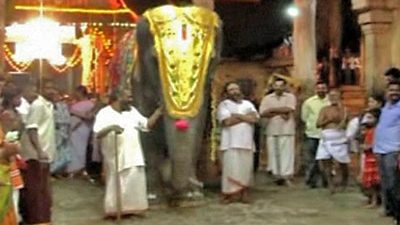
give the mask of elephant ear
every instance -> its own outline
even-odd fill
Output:
[[[209,77],[208,75],[209,82],[212,82],[213,76],[214,78],[216,68],[220,62],[221,58],[222,49],[223,45],[223,24],[221,20],[219,20],[219,26],[215,28],[216,30],[215,41],[215,45],[212,55],[211,61],[209,66],[208,71]]]
[[[112,75],[116,77],[119,81],[118,86],[119,89],[130,89],[132,88],[131,84],[131,80],[134,73],[137,62],[137,50],[136,33],[134,30],[125,34],[118,44],[115,54],[110,64],[110,71]]]

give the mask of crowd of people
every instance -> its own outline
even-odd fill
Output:
[[[258,109],[252,102],[244,99],[240,85],[236,82],[228,82],[224,88],[224,97],[217,107],[217,119],[221,127],[219,159],[222,171],[221,182],[222,203],[227,204],[238,201],[251,204],[250,190],[253,180],[255,143],[254,134],[255,125],[262,122],[268,154],[268,170],[274,177],[277,185],[292,186],[295,161],[296,132],[304,132],[304,150],[308,155],[308,167],[304,183],[310,188],[328,188],[332,194],[347,187],[352,152],[360,155],[358,180],[362,191],[368,198],[367,207],[372,208],[382,205],[384,215],[394,217],[399,222],[400,202],[399,164],[400,138],[400,70],[392,68],[385,74],[388,80],[385,95],[374,95],[369,97],[367,107],[359,116],[351,115],[341,101],[341,92],[337,89],[329,89],[324,81],[317,82],[314,95],[307,99],[298,108],[296,96],[288,91],[287,81],[280,78],[274,80],[271,93],[264,96]],[[72,97],[64,97],[51,81],[45,81],[41,95],[33,82],[27,82],[21,87],[3,79],[1,86],[0,138],[0,224],[6,225],[25,224],[51,224],[51,206],[50,175],[56,178],[86,177],[88,146],[92,146],[92,160],[102,160],[105,176],[105,217],[114,219],[117,214],[140,216],[148,207],[145,166],[142,147],[139,140],[139,132],[149,132],[164,113],[162,105],[147,119],[132,104],[131,91],[117,90],[109,94],[106,99],[92,98],[84,86],[77,87]],[[305,131],[297,130],[295,118],[298,112],[305,125]],[[341,178],[340,182],[335,181],[338,174]]]
[[[132,98],[130,91],[115,90],[105,97],[93,98],[85,86],[78,86],[72,96],[63,95],[55,86],[51,80],[44,80],[42,95],[34,82],[28,82],[19,86],[9,81],[1,80],[0,137],[0,224],[4,225],[27,224],[51,224],[51,210],[52,206],[51,185],[51,178],[56,179],[86,178],[92,180],[87,171],[89,162],[99,162],[104,164],[104,171],[100,168],[97,175],[104,173],[106,183],[105,206],[105,218],[115,218],[118,212],[122,215],[139,215],[148,208],[143,155],[139,139],[139,130],[147,131],[153,127],[162,114],[162,107],[158,108],[151,117],[147,119],[131,106]],[[116,183],[120,184],[119,190],[120,196],[116,195]],[[121,203],[117,204],[115,199],[119,199]],[[100,146],[105,150],[101,151]]]
[[[3,209],[9,209],[7,217],[0,217],[2,224],[51,224],[51,208],[52,200],[49,175],[59,176],[57,175],[73,176],[84,171],[86,150],[92,128],[92,119],[96,109],[93,101],[89,99],[86,88],[81,86],[76,89],[73,98],[67,99],[57,90],[51,81],[46,81],[43,85],[43,91],[41,96],[34,82],[28,82],[20,87],[9,81],[1,80],[1,108],[0,112],[1,136],[1,145],[2,175],[0,184],[1,190],[11,194],[1,193],[0,198],[2,198],[0,216],[3,216]]]
[[[304,101],[301,106],[301,119],[305,125],[304,151],[308,154],[308,166],[306,174],[305,183],[309,188],[327,187],[332,194],[347,189],[350,171],[351,154],[359,154],[360,160],[357,179],[362,191],[368,198],[366,208],[376,208],[381,204],[383,209],[382,216],[393,216],[399,225],[400,203],[400,166],[399,161],[400,141],[399,137],[400,131],[400,70],[396,68],[389,68],[385,74],[387,85],[384,95],[375,94],[369,97],[367,107],[358,115],[352,115],[342,102],[341,91],[337,89],[328,89],[328,84],[324,81],[317,82],[315,89],[315,94]],[[249,202],[248,192],[252,179],[252,153],[255,149],[253,134],[255,125],[261,118],[265,124],[266,143],[268,152],[268,171],[274,175],[277,184],[291,186],[294,170],[295,133],[299,132],[295,127],[294,116],[296,112],[296,97],[288,91],[285,80],[278,78],[273,82],[273,92],[262,99],[259,110],[250,102],[243,99],[239,85],[233,82],[227,84],[225,88],[226,98],[219,104],[217,117],[222,126],[221,143],[222,185],[223,203],[230,203],[236,201]],[[337,176],[341,178],[339,182],[333,179]]]

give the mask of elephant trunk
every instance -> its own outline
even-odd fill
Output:
[[[180,121],[167,116],[164,118],[166,137],[169,151],[170,167],[171,176],[169,182],[173,192],[176,193],[181,194],[188,190],[190,182],[192,184],[197,181],[195,173],[198,155],[203,137],[203,133],[205,126],[205,110],[202,110],[195,118],[180,120]]]

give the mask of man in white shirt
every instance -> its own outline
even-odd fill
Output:
[[[267,119],[266,125],[267,137],[268,161],[269,165],[268,166],[272,171],[273,175],[277,178],[276,183],[280,185],[285,183],[290,186],[290,179],[294,173],[295,139],[295,127],[294,114],[296,107],[296,98],[293,94],[286,92],[286,81],[279,78],[274,81],[273,87],[274,92],[264,97],[261,102],[260,107],[260,116]]]
[[[254,131],[254,125],[258,120],[258,114],[256,109],[251,102],[244,100],[239,85],[233,82],[229,82],[225,87],[226,99],[219,104],[217,112],[217,120],[222,124],[221,141],[220,146],[222,166],[222,193],[225,198],[221,201],[226,204],[233,202],[237,198],[244,203],[249,203],[250,201],[248,192],[252,179],[253,157],[255,146],[253,137]]]
[[[106,218],[112,218],[118,215],[135,215],[140,216],[148,208],[145,171],[145,164],[139,137],[139,131],[147,131],[155,125],[157,120],[162,116],[162,108],[157,109],[149,119],[141,115],[135,108],[130,105],[132,98],[130,91],[115,91],[110,96],[110,104],[99,111],[96,116],[93,130],[97,138],[101,140],[102,151],[106,174],[106,192],[104,201]]]
[[[21,137],[22,146],[21,155],[27,162],[27,169],[22,171],[25,187],[21,192],[21,199],[23,203],[23,219],[26,224],[51,224],[51,197],[49,177],[49,165],[55,157],[56,148],[55,139],[55,129],[53,113],[53,104],[49,101],[54,90],[49,86],[44,91],[43,96],[37,94],[37,88],[33,83],[29,83],[24,88],[23,94],[25,99],[31,103],[28,112],[26,116],[25,125],[26,132]]]

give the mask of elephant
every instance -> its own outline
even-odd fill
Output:
[[[136,47],[135,68],[132,72],[130,81],[132,89],[135,107],[145,116],[149,116],[161,103],[164,107],[165,113],[162,120],[158,122],[155,129],[151,132],[141,134],[141,142],[143,147],[147,170],[148,192],[160,195],[164,192],[170,202],[180,202],[193,187],[199,184],[196,175],[196,164],[202,144],[203,136],[209,112],[211,84],[216,67],[219,63],[222,46],[222,23],[217,14],[212,11],[202,7],[194,6],[179,7],[170,5],[165,5],[146,11],[137,23],[136,30]]]

